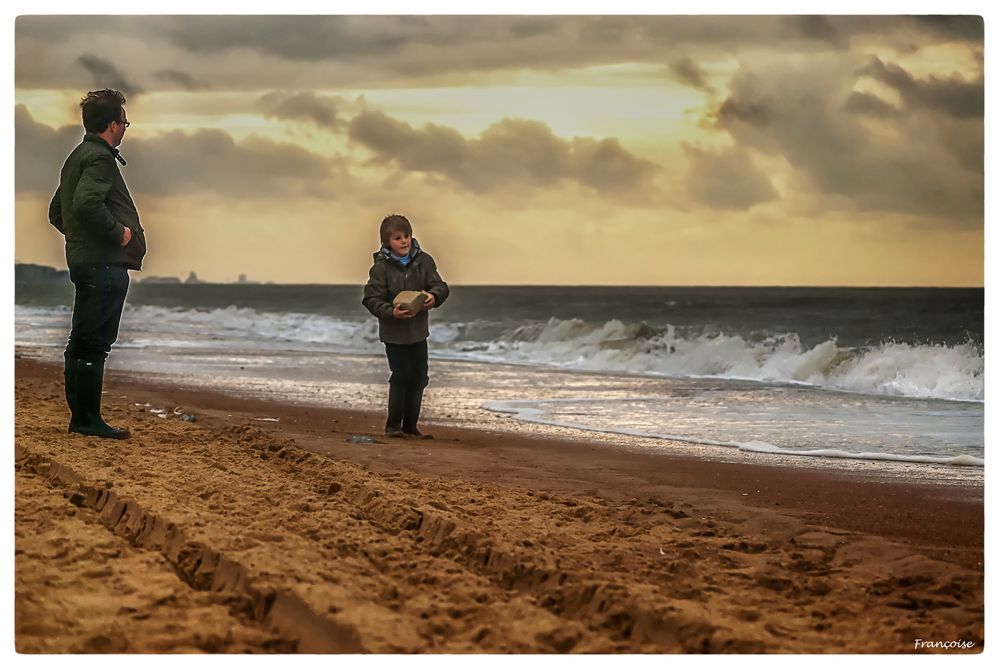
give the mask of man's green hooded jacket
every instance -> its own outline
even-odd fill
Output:
[[[116,162],[119,152],[96,133],[87,133],[82,141],[67,158],[60,175],[60,184],[49,206],[49,222],[65,236],[67,265],[71,267],[86,264],[109,264],[139,270],[146,251],[146,242],[137,211]],[[126,246],[121,245],[125,227],[131,228],[132,238]]]

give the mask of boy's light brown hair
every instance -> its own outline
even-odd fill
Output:
[[[387,245],[392,234],[396,232],[403,232],[412,237],[412,227],[409,221],[404,215],[393,214],[384,218],[380,226],[380,237],[382,245]]]

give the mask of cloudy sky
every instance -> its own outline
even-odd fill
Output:
[[[405,213],[451,283],[721,285],[983,285],[983,22],[979,17],[869,16],[28,16],[15,23],[15,259],[65,267],[61,238],[45,221],[61,162],[82,136],[78,103],[85,91],[109,86],[125,92],[130,127],[120,150],[129,163],[122,169],[147,231],[149,249],[143,273],[231,281],[242,273],[260,281],[362,283],[377,243],[377,223],[388,213]]]

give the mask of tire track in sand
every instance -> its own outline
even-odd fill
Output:
[[[786,528],[768,518],[765,542],[750,518],[706,517],[689,505],[654,500],[614,503],[599,499],[559,497],[522,489],[399,473],[381,474],[299,448],[293,440],[248,425],[210,429],[128,413],[136,435],[130,442],[109,444],[64,434],[59,413],[39,411],[34,403],[30,420],[18,414],[18,438],[30,443],[32,452],[83,472],[92,488],[113,487],[117,495],[184,530],[191,552],[177,557],[194,579],[216,579],[217,564],[240,564],[248,584],[263,592],[288,591],[315,617],[355,631],[364,650],[375,652],[735,652],[842,649],[901,652],[932,623],[939,634],[981,636],[980,575],[964,573],[887,543],[788,522]],[[125,503],[118,523],[154,535],[164,523],[128,525],[129,505]]]

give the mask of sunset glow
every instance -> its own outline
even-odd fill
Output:
[[[120,149],[129,162],[123,171],[150,239],[144,274],[232,281],[239,275],[280,283],[362,283],[377,241],[377,224],[386,213],[405,213],[452,283],[462,284],[843,285],[983,285],[984,122],[983,23],[979,17],[724,16],[578,17],[539,16],[103,17],[21,16],[16,24],[16,260],[65,267],[61,240],[45,219],[62,160],[82,136],[77,101],[87,90],[111,86],[125,91],[131,126]]]

